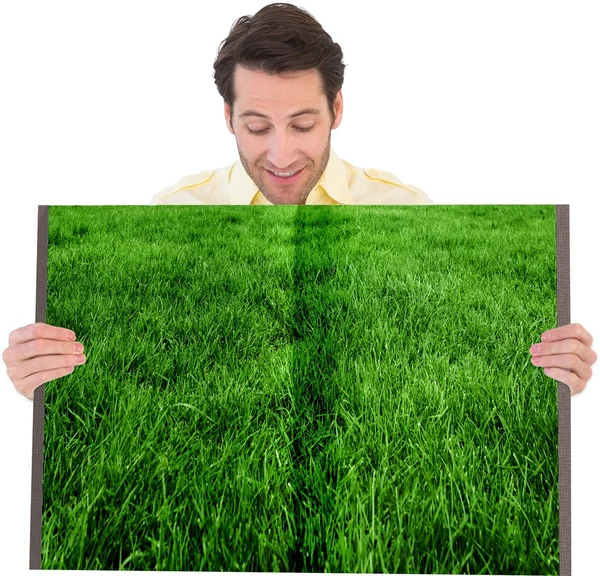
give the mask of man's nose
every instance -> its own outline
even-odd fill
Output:
[[[267,158],[272,167],[283,170],[293,165],[296,159],[296,154],[293,139],[283,131],[273,133],[269,141],[269,146]]]

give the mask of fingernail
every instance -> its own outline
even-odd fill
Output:
[[[539,344],[535,344],[531,346],[530,351],[533,354],[538,354],[541,350],[541,345]]]
[[[536,365],[539,365],[541,362],[541,357],[533,357],[532,359],[532,363]]]
[[[70,332],[69,337],[71,340],[75,340],[76,338],[76,334],[74,332]]]
[[[549,334],[547,333],[543,333],[541,337],[542,341],[548,341],[550,338]]]
[[[79,364],[81,364],[85,362],[85,355],[79,355],[78,357],[77,355],[76,362]]]
[[[80,343],[77,343],[73,344],[73,350],[76,352],[82,352],[84,348],[82,344]]]

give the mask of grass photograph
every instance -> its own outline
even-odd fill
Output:
[[[559,574],[558,455],[557,383],[530,363],[529,347],[556,324],[556,218],[554,205],[424,206],[49,206],[46,323],[74,330],[88,360],[71,374],[44,385],[42,569],[459,574]]]

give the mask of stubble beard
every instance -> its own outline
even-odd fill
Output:
[[[252,169],[247,160],[240,149],[239,145],[237,145],[240,160],[246,172],[267,200],[273,204],[296,204],[301,205],[305,203],[312,190],[318,182],[326,168],[329,160],[331,147],[331,131],[325,149],[320,157],[318,166],[314,169],[314,163],[312,163],[312,170],[309,178],[299,192],[292,196],[287,197],[282,201],[281,196],[269,190],[269,186],[263,177],[265,168],[260,165],[256,166]],[[310,169],[310,164],[305,167]]]

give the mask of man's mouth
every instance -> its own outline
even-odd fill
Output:
[[[276,176],[281,177],[290,177],[298,173],[298,172],[302,169],[291,172],[281,172],[277,171],[269,170],[268,171]]]
[[[275,180],[280,181],[292,181],[303,171],[304,167],[300,169],[293,171],[276,171],[265,169]]]

